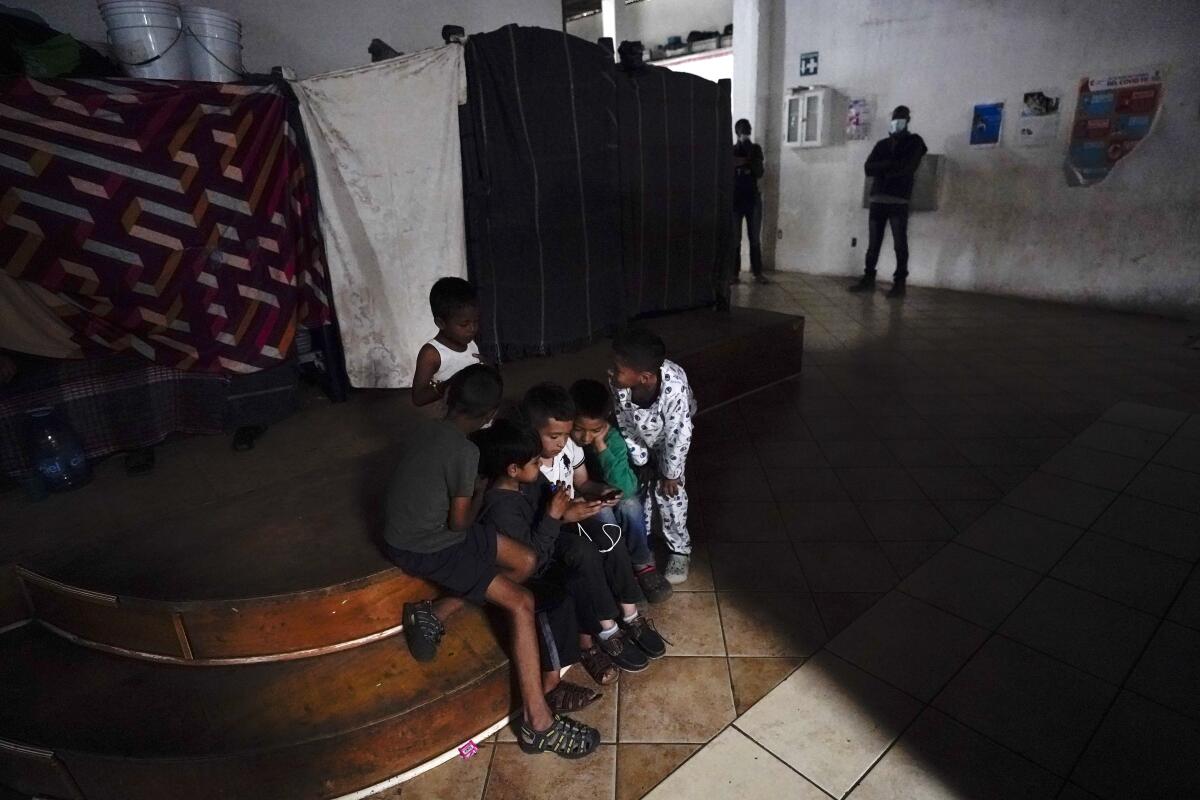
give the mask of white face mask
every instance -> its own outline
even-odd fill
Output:
[[[750,134],[738,134],[737,137],[738,141],[742,143],[748,143],[751,138]]]
[[[907,128],[907,124],[908,120],[901,118],[896,119],[891,119],[889,129],[893,134],[905,131]]]

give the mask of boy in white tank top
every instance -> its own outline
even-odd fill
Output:
[[[478,332],[480,312],[476,290],[470,283],[460,278],[444,277],[435,282],[430,293],[430,307],[439,333],[420,348],[417,357],[411,396],[415,406],[444,406],[443,394],[450,378],[464,368],[482,362],[478,347],[474,340]]]

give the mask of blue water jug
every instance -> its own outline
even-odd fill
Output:
[[[66,491],[86,484],[91,478],[90,469],[78,437],[70,426],[50,408],[38,408],[29,413],[26,442],[27,451],[37,474],[47,489],[54,491]]]

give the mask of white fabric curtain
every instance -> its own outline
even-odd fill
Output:
[[[15,279],[0,269],[0,349],[54,358],[82,358],[79,346],[72,339],[72,330],[58,317],[54,309],[66,304],[54,293],[34,283]]]
[[[416,354],[421,344],[436,334],[427,300],[433,282],[443,276],[467,277],[458,106],[467,100],[463,47],[450,45],[357,68],[318,75],[295,84],[318,175],[322,231],[326,244],[335,307],[341,332],[350,384],[359,387],[396,388],[411,386]]]

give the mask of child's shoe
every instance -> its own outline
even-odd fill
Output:
[[[600,685],[609,685],[619,680],[620,670],[613,663],[609,655],[594,644],[592,647],[581,651],[580,662],[584,668],[595,682]]]
[[[426,600],[415,603],[405,603],[402,610],[403,630],[410,651],[417,662],[428,662],[433,660],[436,656],[441,639],[445,632],[445,628],[433,612],[431,601]]]
[[[635,576],[644,595],[649,603],[655,604],[665,601],[673,592],[673,588],[662,576],[652,564],[636,572]]]
[[[577,712],[587,707],[602,697],[602,694],[586,687],[566,681],[561,681],[550,691],[544,695],[548,706],[552,712],[557,713]]]
[[[522,751],[528,754],[537,754],[543,752],[551,752],[568,759],[581,758],[593,752],[600,744],[600,736],[597,730],[564,715],[555,714],[553,723],[550,728],[541,732],[535,731],[524,720],[518,731],[518,743]]]
[[[665,656],[666,644],[662,636],[658,633],[653,621],[641,614],[629,622],[622,621],[620,624],[627,638],[647,655],[650,659],[657,659]]]
[[[620,630],[606,638],[596,636],[598,646],[608,655],[614,664],[624,671],[629,672],[639,672],[644,670],[648,667],[649,661],[647,654],[636,646],[632,646],[632,642],[628,638],[624,630]]]
[[[666,579],[670,584],[677,585],[685,582],[688,578],[689,574],[690,556],[676,553],[671,553],[669,557],[666,569]]]

